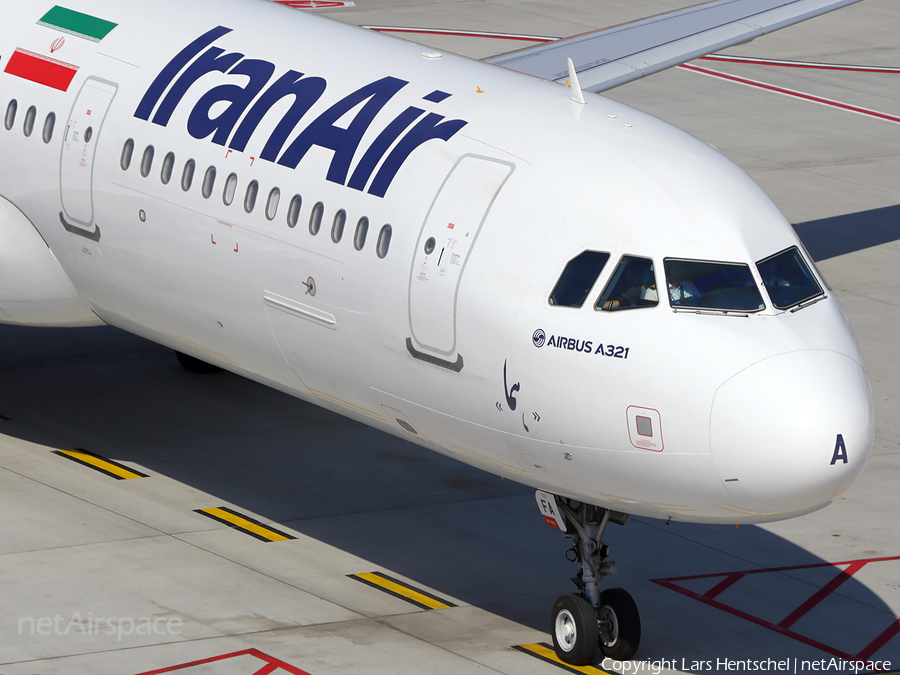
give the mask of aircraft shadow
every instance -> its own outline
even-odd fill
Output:
[[[492,476],[231,374],[194,375],[180,369],[171,351],[112,328],[40,329],[0,326],[0,416],[0,433],[54,448],[83,448],[117,460],[129,461],[214,496],[212,507],[230,503],[367,560],[375,570],[402,575],[436,591],[547,633],[552,599],[575,588],[568,580],[576,570],[563,557],[569,543],[540,519],[530,488]],[[612,585],[630,587],[642,610],[645,637],[639,658],[669,657],[693,648],[674,641],[670,631],[688,616],[707,626],[700,644],[714,643],[731,658],[759,658],[758,630],[715,632],[722,612],[649,581],[662,578],[827,562],[760,527],[701,526],[635,519],[624,528],[611,526],[608,539],[621,570]],[[839,591],[874,616],[870,632],[878,634],[894,615],[883,599],[852,578]],[[835,619],[827,616],[803,630],[827,634]],[[793,656],[791,642],[782,657]],[[866,623],[857,612],[854,624]],[[815,586],[801,592],[812,596]]]
[[[887,207],[837,216],[797,224],[793,227],[815,261],[820,261],[876,246],[890,242],[900,240],[900,205]]]

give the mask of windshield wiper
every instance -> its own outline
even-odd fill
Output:
[[[828,296],[823,293],[822,294],[811,299],[801,303],[795,307],[789,310],[792,314],[793,313],[810,306],[826,298]]]

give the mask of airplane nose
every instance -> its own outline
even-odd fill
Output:
[[[734,509],[737,523],[742,514],[753,520],[782,518],[815,510],[832,501],[857,479],[870,456],[874,440],[874,418],[870,386],[864,369],[852,357],[833,351],[803,350],[775,356],[756,363],[727,380],[716,392],[711,410],[710,433],[711,452],[718,473],[733,501],[727,508]]]

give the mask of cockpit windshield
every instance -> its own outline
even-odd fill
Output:
[[[653,263],[650,259],[627,255],[622,257],[610,281],[603,292],[595,308],[605,310],[620,310],[656,306],[658,302],[658,295],[653,267]]]
[[[549,298],[550,305],[580,308],[583,304],[609,257],[609,253],[588,250],[569,261],[566,266]]]
[[[825,293],[811,272],[805,260],[797,247],[792,247],[775,255],[757,262],[757,268],[775,307],[784,310],[809,300]]]
[[[764,301],[747,264],[696,261],[677,259],[665,259],[664,263],[670,303],[673,308],[693,308],[717,311],[757,312],[765,308]]]

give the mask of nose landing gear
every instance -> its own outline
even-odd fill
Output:
[[[555,652],[561,660],[574,665],[586,665],[591,661],[597,649],[599,637],[599,627],[598,616],[591,604],[580,594],[565,594],[556,600],[551,614],[553,643]]]
[[[580,570],[574,580],[579,592],[560,596],[554,604],[551,614],[551,631],[555,653],[560,660],[573,665],[585,665],[591,662],[598,648],[607,657],[617,660],[626,660],[633,657],[639,645],[641,633],[640,616],[630,593],[618,587],[600,592],[599,583],[602,578],[616,572],[615,562],[608,560],[609,546],[602,543],[601,539],[609,522],[625,525],[629,515],[539,492],[537,498],[547,520],[546,506],[552,498],[562,518],[556,518],[556,524],[564,522],[566,536],[573,539],[573,545],[566,554],[567,559],[580,564]]]
[[[599,647],[604,656],[618,661],[632,659],[639,645],[641,634],[640,618],[636,604],[630,594],[622,588],[607,589],[601,593],[600,605],[597,610],[599,637]]]

